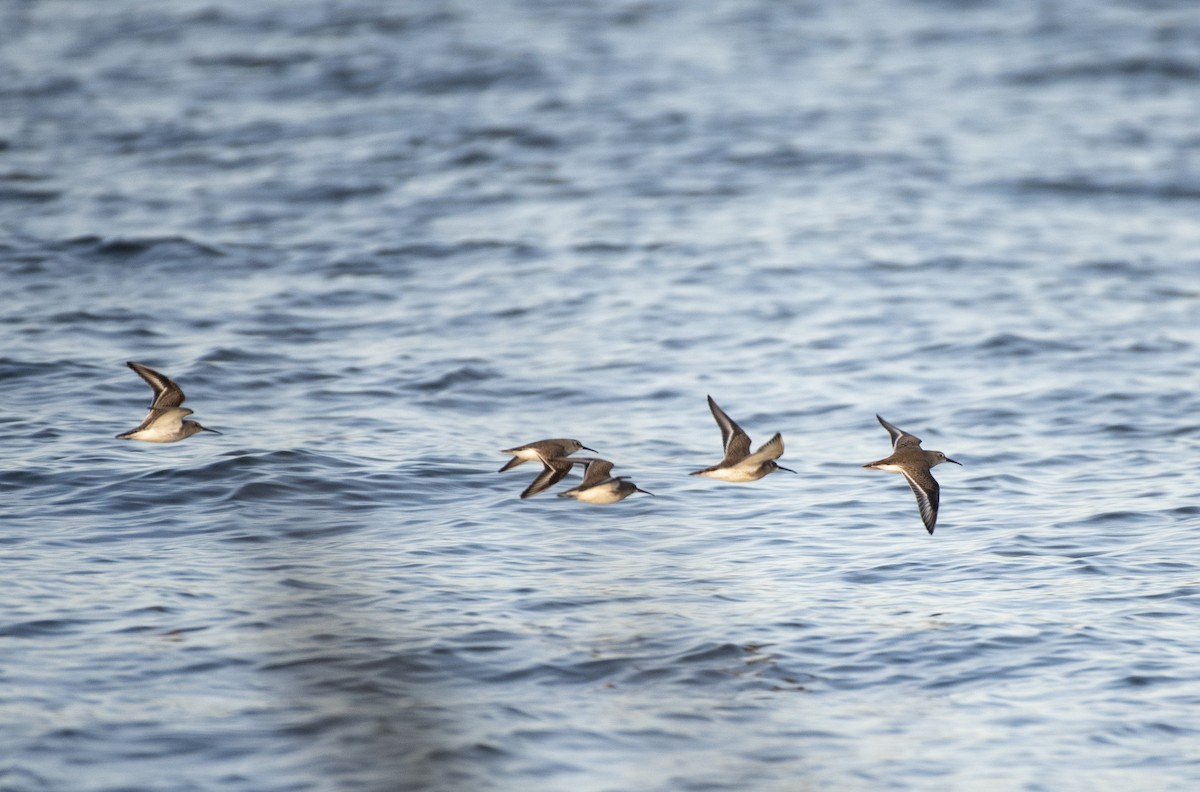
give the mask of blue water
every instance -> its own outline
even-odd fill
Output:
[[[1194,790],[1200,782],[1200,501],[1200,16],[1191,2],[801,2],[291,1],[12,2],[0,4],[0,439],[0,789],[5,791],[564,790]],[[578,437],[650,492],[607,507],[519,494],[533,466],[497,475],[504,448],[546,437]],[[943,502],[936,534],[927,535],[902,477],[859,467],[889,451],[876,412],[964,464],[937,467]],[[788,472],[736,486],[686,475],[721,458],[709,393],[760,443],[782,431]],[[141,421],[151,393],[123,362],[157,367],[181,383],[197,420],[224,433],[161,446],[113,439]]]

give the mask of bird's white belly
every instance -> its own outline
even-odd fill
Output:
[[[577,500],[588,503],[601,505],[615,503],[624,497],[620,494],[615,484],[601,484],[579,491],[575,496]]]
[[[729,482],[740,483],[753,481],[763,477],[757,466],[751,467],[734,466],[732,467],[721,468],[697,474],[702,477],[707,477]]]
[[[151,426],[151,427],[131,435],[129,439],[147,442],[152,442],[161,443],[172,442],[182,439],[178,427],[172,427],[168,428],[157,426]]]

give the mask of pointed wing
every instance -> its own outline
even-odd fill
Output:
[[[715,402],[709,395],[708,402],[711,411],[721,431],[724,450],[724,457],[719,466],[724,466],[742,460],[750,454],[750,439],[746,434]]]
[[[598,458],[594,458],[586,461],[587,463],[582,481],[578,488],[581,489],[586,489],[603,482],[609,478],[614,464],[610,461]],[[582,463],[586,460],[575,460]]]
[[[937,518],[940,498],[940,491],[939,484],[928,471],[907,471],[903,473],[916,498],[924,524],[930,534],[933,534]]]
[[[746,458],[747,463],[752,461],[758,464],[770,460],[774,460],[780,457],[784,451],[784,445],[780,433],[776,433],[771,439],[764,444],[752,455]]]
[[[497,472],[503,472],[522,464],[528,460],[521,457],[515,456],[507,462]]]
[[[152,389],[154,393],[154,399],[151,406],[152,410],[172,408],[181,405],[185,399],[184,393],[175,382],[158,372],[142,364],[130,361],[126,365],[137,373]]]
[[[519,496],[523,499],[532,497],[549,488],[565,477],[575,462],[564,458],[543,459],[543,470]]]
[[[877,414],[876,416],[879,422],[888,432],[892,440],[894,449],[910,446],[920,446],[921,440],[915,436],[905,432],[887,421]]]

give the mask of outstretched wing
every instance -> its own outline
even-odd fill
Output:
[[[877,414],[876,416],[879,422],[888,432],[892,440],[894,449],[907,446],[920,446],[921,440],[917,437],[900,429],[887,421]]]
[[[904,475],[916,498],[924,525],[929,533],[933,534],[938,514],[940,495],[939,484],[928,471],[913,471],[905,470]]]
[[[586,489],[601,483],[610,478],[613,463],[607,460],[598,458],[587,460],[580,459],[574,461],[582,463],[586,461],[586,465],[583,480],[577,489]]]
[[[760,464],[765,461],[778,459],[784,452],[784,446],[781,434],[777,432],[770,440],[765,443],[752,455],[746,458],[746,462],[754,462]]]
[[[520,495],[522,499],[532,497],[554,485],[567,475],[575,462],[566,458],[551,458],[542,460],[544,466],[542,471]]]
[[[150,410],[160,410],[177,407],[185,401],[185,395],[176,383],[164,375],[142,364],[130,361],[126,365],[137,373],[153,389],[154,397]]]
[[[721,431],[724,450],[724,458],[718,467],[724,466],[738,462],[750,454],[750,440],[748,436],[716,403],[711,396],[707,396],[710,409]]]
[[[507,462],[497,472],[504,472],[522,464],[528,460],[518,456],[515,456]]]

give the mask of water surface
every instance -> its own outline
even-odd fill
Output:
[[[180,2],[14,3],[0,8],[0,430],[7,460],[1,469],[0,788],[7,790],[395,790],[1193,789],[1200,778],[1200,505],[1199,258],[1200,22],[1189,3],[714,2]],[[654,494],[599,508],[546,495],[520,501],[531,465],[498,476],[503,448],[545,437],[578,437]],[[888,453],[876,412],[965,464],[938,468],[943,501],[937,533],[928,536],[902,478],[859,467]],[[123,362],[138,359],[180,381],[200,422],[224,432],[161,446],[113,440],[140,421],[151,394]],[[721,457],[709,393],[760,443],[782,431],[787,472],[742,487],[687,476]]]

